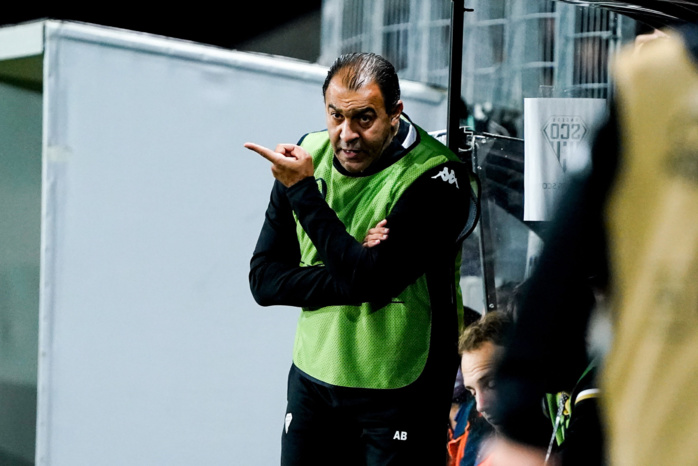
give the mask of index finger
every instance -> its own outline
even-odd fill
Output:
[[[283,156],[263,146],[253,143],[248,142],[244,144],[245,149],[246,148],[256,152],[268,160],[273,163],[277,162],[279,157]]]

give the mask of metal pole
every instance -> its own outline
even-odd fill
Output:
[[[460,119],[461,115],[459,114],[461,95],[461,85],[464,23],[464,0],[452,0],[450,35],[450,56],[449,71],[448,104],[447,145],[452,152],[458,154],[460,139],[459,135],[460,127]]]

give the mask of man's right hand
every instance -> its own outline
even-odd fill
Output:
[[[289,187],[307,177],[314,176],[314,171],[313,160],[309,153],[299,146],[291,144],[278,144],[275,151],[273,151],[261,145],[247,142],[243,146],[261,155],[272,163],[272,175],[285,186]]]
[[[388,236],[389,229],[384,225],[388,224],[386,219],[380,221],[377,225],[369,230],[367,234],[362,243],[363,247],[370,248],[378,245],[382,241],[387,240]]]

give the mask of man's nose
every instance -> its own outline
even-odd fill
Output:
[[[340,137],[342,141],[346,142],[350,142],[358,138],[358,133],[354,130],[352,120],[348,118],[344,120],[340,129]]]
[[[475,397],[476,407],[477,411],[481,413],[486,412],[487,412],[489,407],[490,403],[489,397],[481,393],[476,393]]]

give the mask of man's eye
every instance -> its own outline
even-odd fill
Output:
[[[490,389],[490,390],[494,389],[496,385],[494,380],[492,379],[486,383],[486,388]]]

